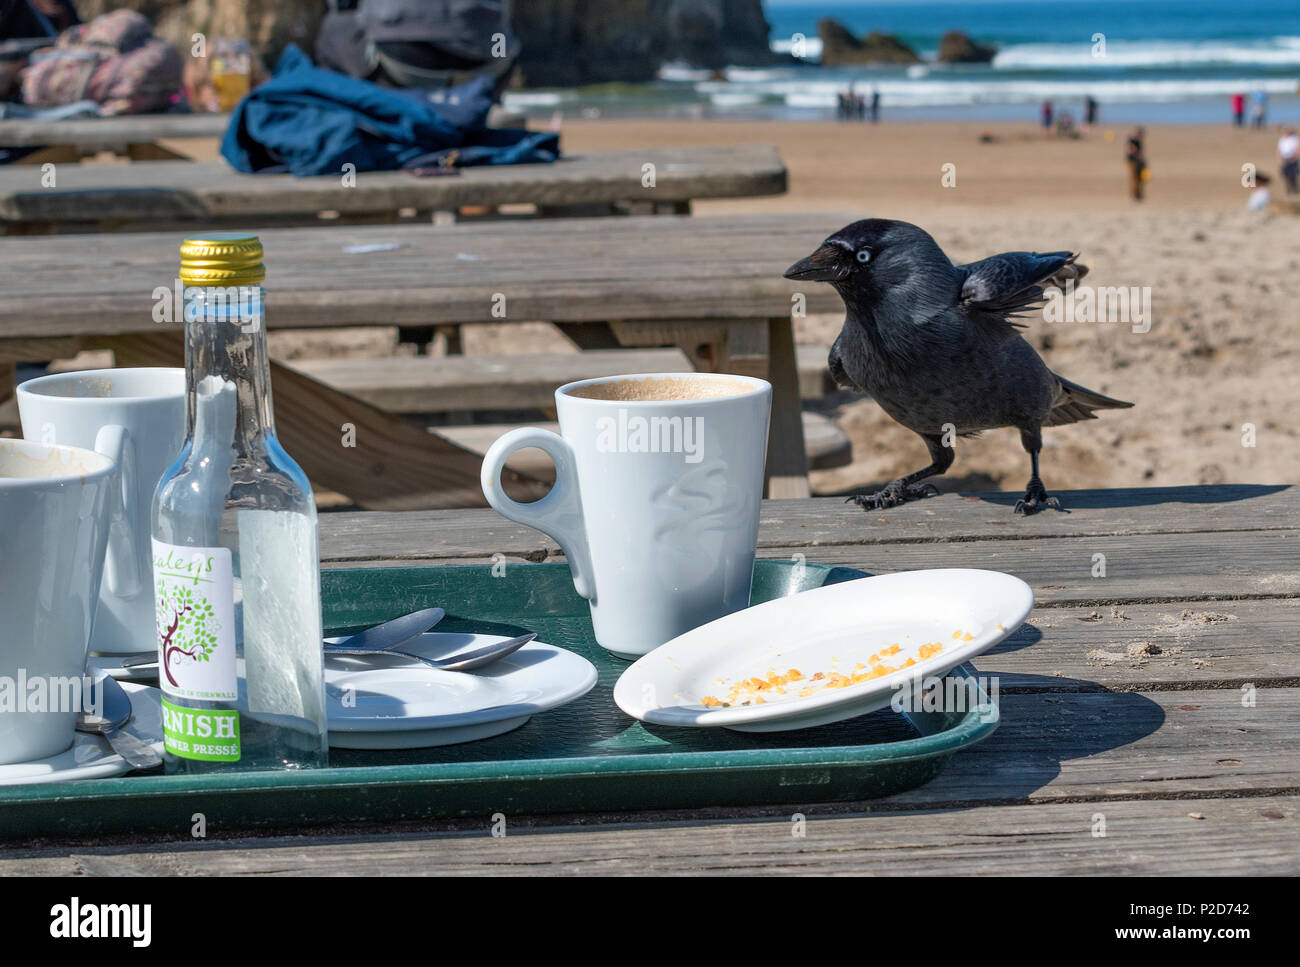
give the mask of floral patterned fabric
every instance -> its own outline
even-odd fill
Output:
[[[150,21],[135,11],[120,9],[105,14],[88,23],[75,26],[61,34],[54,46],[35,51],[22,75],[23,102],[34,107],[53,107],[88,99],[98,102],[102,114],[132,114],[164,110],[181,88],[182,65],[178,53],[168,44],[152,36]]]

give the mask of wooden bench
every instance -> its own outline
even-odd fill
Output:
[[[827,285],[799,285],[781,275],[851,215],[671,216],[468,223],[449,227],[426,225],[340,226],[326,233],[312,228],[262,230],[268,270],[268,326],[299,329],[363,325],[404,326],[550,320],[581,341],[636,347],[677,346],[698,370],[766,376],[775,387],[767,469],[771,496],[800,496],[809,492],[791,311],[842,312],[840,300]],[[0,262],[6,269],[5,299],[0,301],[0,369],[17,361],[66,358],[85,347],[113,348],[118,365],[179,365],[183,357],[180,323],[154,322],[155,289],[174,286],[180,234],[139,234],[116,246],[95,235],[0,239]],[[482,505],[478,455],[382,409],[285,366],[273,366],[276,418],[281,438],[312,480],[370,509],[404,509]],[[354,428],[356,447],[340,446],[344,424]]]
[[[74,162],[83,157],[108,152],[136,160],[193,160],[181,150],[164,142],[198,139],[210,140],[223,138],[230,115],[213,113],[125,115],[101,118],[57,120],[13,119],[0,120],[0,147],[35,147],[44,149],[24,158],[19,164],[39,164],[47,162]],[[488,125],[495,128],[522,127],[527,123],[524,116],[497,106],[489,114]]]
[[[847,435],[828,418],[816,413],[802,412],[802,424],[808,470],[821,470],[844,466],[852,461],[852,447]],[[559,433],[559,423],[541,423],[483,424],[438,427],[435,432],[459,446],[479,454],[484,454],[494,441],[508,431],[524,425],[537,426]],[[554,481],[554,465],[550,458],[535,448],[527,448],[515,452],[507,462],[506,466],[522,475],[548,483]]]
[[[568,382],[607,375],[665,372],[691,372],[694,368],[685,353],[676,348],[648,349],[587,350],[576,353],[547,353],[519,355],[439,356],[403,356],[384,358],[328,358],[295,360],[289,365],[304,374],[387,411],[408,414],[553,408],[555,388]],[[827,367],[827,348],[822,346],[796,346],[799,394],[804,399],[819,399],[834,390]]]
[[[142,230],[192,230],[313,223],[325,212],[333,221],[396,221],[404,210],[413,218],[453,217],[461,208],[530,205],[540,214],[688,213],[692,199],[781,194],[786,190],[786,170],[776,149],[768,145],[605,151],[566,156],[554,164],[472,167],[450,177],[418,177],[402,171],[355,174],[355,184],[345,185],[343,175],[297,178],[287,174],[241,175],[223,161],[185,163],[146,161],[129,164],[56,165],[52,186],[39,166],[0,167],[0,232],[15,234]]]

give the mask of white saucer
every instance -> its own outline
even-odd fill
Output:
[[[156,663],[140,666],[123,667],[122,660],[127,655],[90,654],[87,660],[87,669],[93,676],[108,675],[120,681],[156,682],[158,677],[158,667]]]
[[[1032,590],[1019,578],[987,570],[943,569],[895,573],[830,585],[760,604],[691,630],[642,657],[623,673],[614,689],[614,700],[625,713],[646,722],[673,726],[724,727],[742,731],[781,731],[821,725],[855,717],[888,706],[895,695],[911,695],[922,678],[937,677],[997,644],[1020,627],[1033,606]],[[743,687],[757,678],[768,682],[762,690]]]
[[[501,734],[524,724],[531,715],[563,705],[587,693],[596,684],[597,672],[588,660],[563,649],[535,641],[475,673],[444,672],[399,655],[338,656],[325,652],[326,704],[330,746],[351,749],[410,749],[465,742]],[[429,632],[402,646],[402,650],[437,659],[503,640],[504,636]]]
[[[107,740],[101,737],[77,732],[72,748],[55,756],[27,763],[0,765],[0,786],[48,783],[119,776],[131,771],[131,766],[119,755],[113,752]],[[150,745],[160,754],[163,750],[160,693],[158,689],[126,681],[122,686],[132,700],[133,717],[123,729]]]

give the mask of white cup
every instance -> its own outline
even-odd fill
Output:
[[[485,454],[480,483],[489,502],[501,515],[544,532],[558,543],[568,559],[577,593],[589,600],[596,641],[617,656],[633,660],[692,628],[748,606],[764,477],[771,388],[763,379],[719,374],[648,374],[583,380],[560,387],[555,393],[561,436],[540,428],[520,428],[500,437]],[[525,447],[539,447],[555,461],[556,482],[547,495],[534,503],[518,503],[504,494],[499,477],[510,454]],[[734,395],[656,400],[591,399],[578,395],[602,384],[650,380],[703,382],[718,392],[738,388]]]
[[[157,644],[153,595],[150,516],[153,496],[161,476],[182,449],[186,425],[186,382],[183,368],[127,368],[59,373],[27,381],[18,386],[17,395],[24,437],[35,442],[90,448],[103,426],[118,426],[124,430],[121,483],[124,518],[120,523],[130,551],[112,555],[104,574],[90,651],[105,654],[122,654],[154,650]]]
[[[0,690],[8,690],[8,698],[0,696],[0,764],[27,762],[59,754],[73,745],[76,710],[86,707],[83,677],[110,526],[121,511],[116,499],[117,463],[124,435],[119,427],[105,427],[99,434],[95,451],[64,446],[46,446],[26,440],[0,439]]]

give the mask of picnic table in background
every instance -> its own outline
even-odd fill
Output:
[[[500,873],[555,875],[582,873],[1175,874],[1300,874],[1300,763],[1295,754],[1300,718],[1297,628],[1300,618],[1300,487],[1247,485],[1057,492],[1068,513],[1012,514],[1018,493],[944,495],[869,514],[831,498],[763,502],[759,557],[843,565],[879,573],[934,567],[992,568],[1018,575],[1032,586],[1037,604],[1024,627],[973,662],[978,675],[997,679],[1001,726],[990,738],[956,755],[932,782],[886,798],[856,802],[820,803],[816,784],[790,788],[788,806],[722,805],[713,809],[509,818],[510,836],[492,837],[490,815],[438,820],[436,788],[428,792],[430,813],[395,822],[378,795],[358,804],[354,823],[345,828],[296,827],[259,833],[225,829],[196,846],[183,829],[172,844],[128,835],[7,850],[0,873],[90,874],[289,873]],[[325,568],[563,560],[555,543],[488,510],[331,514],[320,517],[321,554]],[[795,812],[806,817],[805,836],[790,835]]]
[[[848,218],[832,214],[697,217],[647,216],[621,218],[488,221],[455,225],[340,226],[333,229],[269,229],[260,233],[266,253],[269,326],[295,329],[349,326],[422,326],[552,321],[582,349],[677,346],[698,370],[764,376],[774,387],[768,460],[769,496],[796,497],[809,495],[792,313],[840,311],[839,299],[828,286],[799,286],[781,274]],[[182,324],[154,322],[154,289],[174,285],[179,236],[149,233],[111,240],[95,235],[0,239],[0,262],[6,269],[5,299],[0,304],[0,365],[71,357],[81,348],[112,348],[118,366],[182,364]],[[340,492],[367,509],[407,509],[482,505],[478,454],[286,365],[272,364],[277,424],[282,440],[315,484]],[[546,486],[519,474],[509,481],[539,496]],[[355,447],[340,446],[343,424],[355,427]],[[450,357],[427,357],[429,369],[455,366]]]
[[[37,147],[47,149],[25,157],[20,163],[29,165],[47,162],[74,162],[85,156],[109,152],[136,160],[194,160],[176,146],[163,143],[196,139],[219,139],[224,135],[229,119],[229,114],[204,113],[121,115],[102,118],[51,120],[17,119],[0,120],[0,147]],[[526,118],[497,106],[489,113],[488,126],[496,128],[525,126]]]
[[[223,161],[176,163],[163,161],[58,166],[53,187],[42,185],[42,168],[19,164],[0,168],[0,231],[9,235],[96,231],[167,230],[183,231],[317,223],[328,212],[332,221],[396,221],[404,210],[410,218],[451,217],[466,205],[492,209],[508,205],[533,205],[539,215],[689,213],[692,199],[776,195],[786,191],[786,169],[774,146],[747,146],[634,149],[566,155],[553,164],[484,166],[455,169],[456,175],[419,177],[405,171],[355,173],[355,184],[345,187],[343,176],[296,178],[288,174],[240,174]]]

